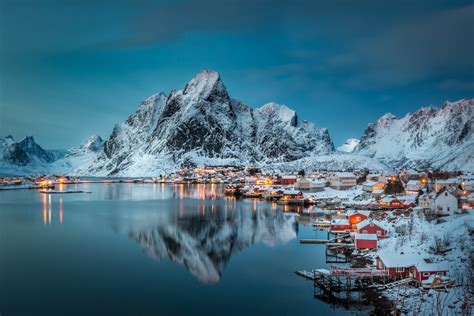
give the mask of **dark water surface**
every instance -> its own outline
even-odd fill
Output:
[[[222,196],[222,186],[215,185],[119,184],[85,184],[64,186],[68,190],[77,189],[91,191],[91,194],[45,195],[33,190],[17,191],[0,191],[0,312],[1,316],[16,315],[246,315],[324,315],[347,314],[342,310],[336,310],[313,297],[312,283],[294,275],[295,270],[326,266],[323,247],[316,245],[299,245],[299,238],[322,238],[324,233],[315,231],[300,218],[284,212],[281,206],[263,202],[230,200]]]

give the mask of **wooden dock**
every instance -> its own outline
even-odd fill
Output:
[[[323,239],[300,239],[300,243],[303,244],[326,244],[330,242],[329,240]]]

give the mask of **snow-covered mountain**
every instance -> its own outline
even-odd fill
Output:
[[[334,152],[334,146],[327,130],[306,121],[298,122],[296,113],[286,106],[273,103],[266,104],[260,108],[254,109],[236,100],[231,99],[218,73],[211,71],[202,71],[186,84],[183,90],[173,91],[168,97],[163,93],[157,93],[142,102],[137,110],[124,122],[115,126],[111,136],[106,140],[94,161],[85,164],[76,170],[76,174],[97,175],[149,175],[164,173],[187,165],[200,164],[254,164],[292,161],[313,155],[328,154]]]
[[[36,142],[32,136],[26,136],[22,141],[16,142],[12,136],[9,135],[5,137],[0,137],[0,175],[20,175],[37,174],[60,173],[68,173],[91,160],[95,159],[97,153],[102,146],[103,142],[100,136],[94,135],[88,138],[82,145],[67,150],[50,150],[44,149]]]
[[[338,151],[342,152],[349,153],[353,152],[354,148],[359,144],[359,140],[358,139],[350,138],[351,139],[347,139],[342,145],[337,148]]]
[[[11,136],[0,138],[0,174],[47,173],[66,173],[76,175],[105,176],[154,176],[171,172],[186,166],[201,165],[254,165],[266,170],[295,170],[308,169],[331,170],[346,170],[366,168],[380,170],[407,168],[423,169],[428,168],[440,168],[450,170],[474,170],[473,99],[447,102],[439,109],[433,107],[423,108],[400,119],[388,113],[368,126],[360,140],[349,139],[336,151],[327,129],[318,127],[312,123],[299,119],[295,111],[284,105],[268,103],[259,108],[252,108],[230,97],[218,73],[207,70],[196,75],[182,90],[172,91],[169,95],[159,92],[144,100],[135,111],[123,122],[115,126],[110,136],[104,142],[99,136],[92,136],[83,145],[72,148],[66,152],[45,150],[30,136],[17,143]]]
[[[53,163],[64,156],[64,151],[58,150],[45,150],[38,144],[37,144],[32,136],[27,136],[22,140],[18,142],[10,135],[4,137],[0,137],[0,174],[11,175],[17,175],[50,172]]]
[[[375,123],[369,124],[353,153],[360,155],[372,157],[389,165],[398,168],[440,168],[448,170],[474,170],[474,99],[465,99],[455,102],[445,102],[441,108],[429,107],[422,108],[413,113],[409,113],[400,119],[391,114],[385,114]]]

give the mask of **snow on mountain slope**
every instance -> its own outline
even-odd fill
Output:
[[[383,115],[376,123],[369,124],[353,153],[375,158],[391,166],[398,168],[440,168],[448,170],[474,170],[474,99],[465,99],[455,102],[445,102],[441,108],[427,107],[398,119],[390,114]]]
[[[349,138],[351,139],[347,139],[341,146],[336,149],[341,152],[349,153],[353,152],[354,148],[359,144],[359,140],[357,139]]]
[[[115,127],[110,137],[105,142],[94,161],[77,168],[74,173],[85,175],[147,176],[165,173],[185,166],[204,163],[209,165],[236,164],[255,164],[259,162],[285,162],[299,159],[312,155],[329,154],[335,150],[327,130],[305,121],[298,125],[296,113],[285,106],[272,103],[267,104],[259,109],[253,109],[238,101],[230,98],[219,74],[213,71],[202,71],[186,84],[183,90],[173,91],[168,97],[161,93],[154,95],[142,103],[137,111],[130,116],[125,122]]]

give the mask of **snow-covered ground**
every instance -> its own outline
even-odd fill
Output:
[[[472,258],[474,247],[466,223],[474,223],[474,214],[471,209],[469,213],[443,217],[439,223],[435,220],[428,222],[423,215],[415,212],[410,216],[404,216],[389,218],[384,221],[389,229],[389,238],[379,240],[379,247],[378,254],[395,254],[416,256],[421,259],[428,258],[435,262],[446,263],[450,269],[448,276],[456,281],[454,287],[445,291],[425,290],[404,285],[390,289],[384,290],[384,295],[408,315],[461,315],[463,305],[468,297],[471,290],[469,286],[473,287]],[[432,248],[436,237],[440,239],[446,249],[445,254],[439,255],[434,253]]]

